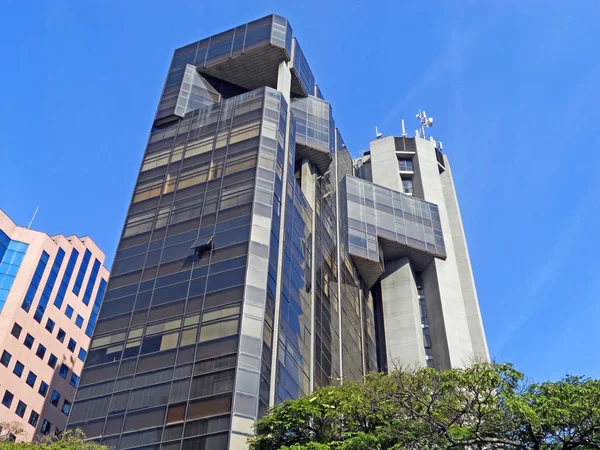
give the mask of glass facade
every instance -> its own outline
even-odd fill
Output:
[[[292,48],[292,62],[290,66],[291,70],[296,74],[299,85],[304,95],[313,95],[315,91],[315,78],[297,40],[293,37]]]
[[[61,266],[65,255],[65,251],[59,247],[57,254],[51,267],[51,271],[48,276],[46,284],[43,291],[34,315],[34,319],[40,324],[45,312],[52,292]]]
[[[309,96],[305,98],[292,100],[292,111],[296,120],[296,143],[300,145],[309,147],[324,152],[333,154],[334,150],[334,146],[335,126],[333,122],[331,107],[328,102],[317,97]]]
[[[29,245],[18,241],[11,240],[4,232],[0,230],[0,313],[3,308],[20,266]]]
[[[36,294],[48,261],[50,256],[43,250],[38,263],[22,304],[21,308],[28,313],[34,300]]]
[[[346,177],[345,186],[347,193],[347,204],[349,243],[349,250],[352,255],[375,261],[381,261],[381,248],[378,242],[378,238],[390,241],[444,258],[446,255],[438,208],[435,204],[379,186],[367,181],[352,177]]]
[[[311,302],[312,254],[313,241],[312,234],[312,222],[313,212],[299,186],[288,171],[286,211],[285,210],[283,262],[279,318],[276,403],[278,403],[290,398],[296,398],[310,394],[312,323],[311,325],[312,306]]]
[[[175,123],[152,132],[100,313],[70,418],[72,425],[81,427],[92,439],[103,435],[102,442],[124,448],[136,444],[166,441],[192,449],[204,442],[228,442],[230,430],[246,432],[249,426],[269,405],[274,307],[276,290],[287,104],[281,93],[265,87],[195,111]],[[193,244],[201,237],[211,237],[212,247],[198,255]],[[213,421],[219,432],[209,436]]]

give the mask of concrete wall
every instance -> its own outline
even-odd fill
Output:
[[[383,318],[385,330],[385,338],[387,354],[387,366],[391,371],[395,366],[424,367],[426,363],[417,287],[416,286],[415,277],[408,258],[408,257],[386,262],[386,270],[381,279],[381,291]]]
[[[475,360],[489,360],[489,354],[481,317],[476,289],[466,240],[451,170],[447,157],[443,155],[446,169],[441,175],[442,184],[450,228],[461,288],[472,345]]]
[[[403,192],[402,182],[399,172],[398,160],[395,153],[395,141],[393,135],[370,142],[371,164],[373,183],[395,190],[399,192]]]
[[[474,354],[471,342],[471,335],[463,298],[452,234],[452,228],[447,209],[444,190],[440,176],[433,142],[416,137],[417,154],[415,158],[418,162],[419,182],[419,187],[422,191],[424,199],[438,205],[446,249],[447,257],[446,261],[435,258],[422,273],[430,328],[435,366],[441,369],[452,367],[459,367],[469,364],[473,359]]]

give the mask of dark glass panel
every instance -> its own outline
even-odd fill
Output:
[[[123,432],[127,432],[144,428],[158,427],[162,427],[165,416],[166,407],[161,407],[157,408],[128,414],[127,415],[123,429]]]
[[[231,408],[231,394],[226,395],[204,400],[196,400],[189,403],[187,414],[187,421],[220,414],[228,413]]]

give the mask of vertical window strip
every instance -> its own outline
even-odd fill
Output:
[[[43,251],[35,271],[24,299],[22,303],[21,308],[28,313],[30,309],[33,302],[39,286],[42,277],[48,262],[49,256],[47,252]]]
[[[85,334],[91,338],[94,330],[100,308],[106,288],[107,284],[106,280],[101,279],[100,284],[93,306],[92,312],[86,328]]]
[[[72,251],[65,271],[58,291],[54,301],[54,305],[60,310],[62,306],[64,299],[65,294],[71,279],[73,271],[79,255],[79,253],[76,249],[72,249]]]
[[[1,262],[6,251],[11,240],[1,229],[0,232],[0,260]]]
[[[72,291],[75,295],[79,296],[85,274],[87,270],[91,256],[91,251],[88,249],[86,249],[79,271],[77,275],[75,283]]]
[[[53,289],[65,255],[65,251],[61,248],[59,249],[49,275],[34,315],[34,319],[40,324],[43,317]]]
[[[89,304],[90,299],[96,280],[100,267],[100,261],[96,258],[93,265],[92,271],[88,280],[87,286],[85,290],[84,296],[82,301],[85,305]]]
[[[28,248],[28,244],[22,242],[11,240],[3,233],[4,235],[0,241],[0,311],[2,311],[3,307],[19,269],[26,252]]]

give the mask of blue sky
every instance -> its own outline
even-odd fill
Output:
[[[569,373],[600,377],[600,292],[599,231],[600,151],[594,146],[600,139],[600,59],[599,3],[591,0],[574,2],[509,0],[435,2],[294,1],[43,1],[5,0],[0,21],[0,119],[2,134],[0,149],[0,207],[18,223],[26,226],[37,205],[40,209],[33,227],[50,233],[90,235],[112,260],[152,120],[173,49],[275,11],[289,18],[325,97],[332,102],[335,119],[351,152],[356,155],[367,148],[376,124],[384,134],[400,134],[400,119],[405,118],[409,131],[416,128],[415,112],[421,107],[435,118],[434,137],[443,142],[453,168],[491,354],[500,361],[511,361],[535,380],[555,379]]]

